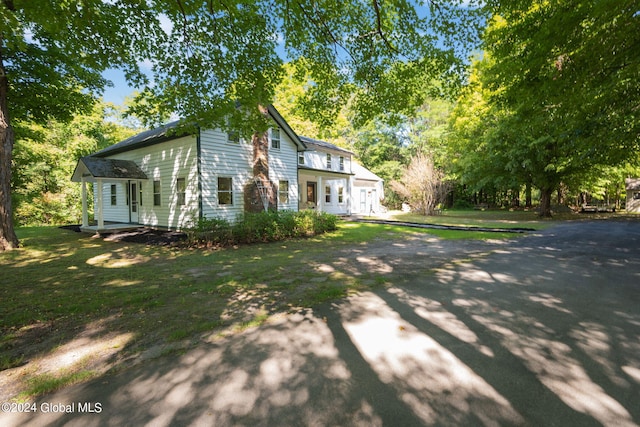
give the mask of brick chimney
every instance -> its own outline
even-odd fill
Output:
[[[277,210],[277,185],[269,180],[269,143],[268,132],[257,132],[252,135],[253,156],[252,161],[253,179],[244,186],[245,212],[260,212],[264,211],[264,206],[260,190],[255,182],[257,181],[263,185],[268,199],[268,210]]]

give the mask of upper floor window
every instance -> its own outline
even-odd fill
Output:
[[[331,155],[332,154],[328,153],[326,155],[326,167],[327,169],[331,169],[332,167],[331,162],[332,160]]]
[[[344,156],[340,156],[339,159],[339,169],[340,171],[344,171],[345,169],[345,161]]]
[[[278,128],[272,128],[271,131],[271,148],[276,149],[280,149],[281,143],[280,129]]]
[[[299,153],[298,151],[298,164],[303,165],[305,164],[305,161],[304,152],[300,151]]]

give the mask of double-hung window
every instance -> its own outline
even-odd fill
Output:
[[[278,196],[279,203],[284,204],[288,203],[289,201],[289,182],[287,181],[279,181]]]
[[[228,177],[218,177],[218,189],[217,193],[218,197],[218,205],[232,205],[233,201],[232,178]]]
[[[332,167],[332,163],[331,165],[332,159],[331,155],[332,154],[328,153],[326,155],[326,167],[327,169],[331,169]]]
[[[111,184],[110,187],[110,202],[112,206],[118,205],[117,204],[117,188],[116,184]]]
[[[180,205],[185,205],[186,203],[186,182],[185,178],[177,178],[176,182],[177,198],[177,204]]]
[[[276,149],[280,149],[281,143],[280,129],[276,127],[271,129],[271,148]]]
[[[160,206],[161,204],[161,191],[160,180],[154,180],[153,183],[153,196],[154,206]]]

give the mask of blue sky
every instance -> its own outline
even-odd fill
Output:
[[[103,73],[103,76],[112,82],[114,86],[105,88],[103,96],[104,101],[118,105],[123,105],[125,98],[133,93],[136,89],[136,88],[129,86],[122,71],[114,69],[109,69]]]

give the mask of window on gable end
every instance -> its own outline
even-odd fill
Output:
[[[271,129],[271,148],[276,149],[280,149],[281,144],[281,140],[280,129],[276,127]]]

